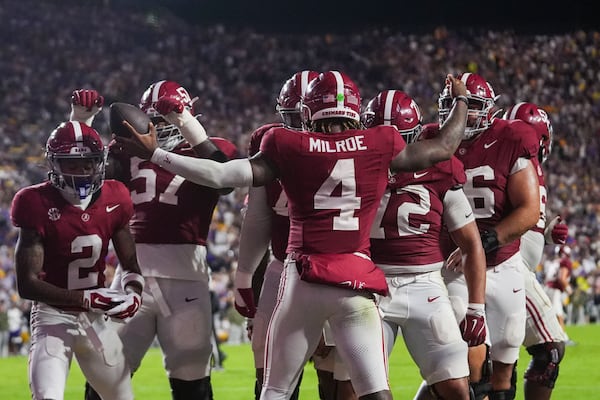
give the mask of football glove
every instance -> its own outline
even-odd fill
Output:
[[[91,89],[80,89],[72,92],[71,101],[71,111],[70,120],[84,123],[91,127],[94,118],[101,110],[104,104],[104,97],[99,94],[98,91]]]
[[[547,225],[544,232],[545,242],[547,244],[565,244],[568,236],[568,226],[562,222],[562,218],[559,216],[557,216]]]
[[[194,147],[208,139],[208,137],[204,128],[200,122],[191,113],[185,106],[181,97],[176,95],[167,95],[162,97],[155,103],[154,107],[164,118],[167,122],[176,126],[187,141]]]
[[[140,307],[142,303],[141,295],[136,292],[131,288],[127,288],[127,294],[123,295],[123,302],[111,309],[106,312],[106,315],[120,319],[125,319],[133,317]]]
[[[243,316],[247,318],[253,318],[256,312],[256,308],[254,300],[254,295],[252,287],[252,274],[241,271],[238,268],[234,280],[234,292],[235,302],[234,304],[237,311]]]
[[[95,289],[83,290],[83,300],[84,308],[90,311],[101,313],[104,313],[119,305],[124,301],[123,293],[116,290],[107,288],[99,288]]]
[[[487,335],[486,327],[485,308],[484,304],[469,303],[465,317],[460,324],[460,328],[463,338],[469,347],[477,346],[484,343]]]

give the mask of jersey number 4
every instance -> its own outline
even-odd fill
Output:
[[[333,169],[330,174],[317,191],[314,196],[314,210],[340,210],[340,215],[333,218],[333,230],[348,231],[355,231],[359,229],[359,218],[354,216],[354,211],[361,208],[361,198],[356,196],[356,184],[354,159],[342,159],[337,161]],[[336,196],[332,195],[335,190],[341,183],[341,196]]]

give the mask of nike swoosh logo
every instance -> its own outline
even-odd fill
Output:
[[[492,141],[494,142],[486,143],[484,144],[484,148],[487,149],[494,145],[497,141],[497,140]]]
[[[119,204],[111,206],[106,206],[106,212],[109,213],[113,211],[121,205]]]
[[[185,297],[185,302],[190,302],[194,301],[198,299],[197,297],[195,298],[191,298]]]
[[[465,215],[465,218],[468,218],[472,216],[473,215],[472,211],[471,213]]]
[[[517,293],[521,291],[523,289],[513,289],[515,288],[512,289],[513,293]]]
[[[417,179],[418,179],[428,174],[428,171],[424,171],[426,172],[420,173],[415,172],[414,174],[414,178]]]
[[[428,297],[427,301],[431,303],[432,302],[433,302],[439,298],[441,296],[432,296]]]

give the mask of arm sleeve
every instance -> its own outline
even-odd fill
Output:
[[[253,274],[267,251],[270,240],[271,232],[271,221],[272,211],[267,202],[266,191],[264,187],[250,187],[247,210],[241,227],[238,266],[238,271],[242,271],[251,274]]]
[[[151,161],[170,172],[181,176],[188,180],[197,184],[218,189],[228,187],[242,187],[251,186],[253,181],[252,168],[249,159],[237,159],[222,163],[211,160],[184,156],[164,151],[157,147],[152,156]]]
[[[448,190],[445,195],[443,201],[444,210],[443,215],[444,222],[447,227],[449,232],[452,232],[475,220],[472,209],[465,194],[462,189],[458,189],[454,190]]]

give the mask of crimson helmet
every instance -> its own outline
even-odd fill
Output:
[[[487,129],[491,123],[497,112],[492,111],[498,98],[489,82],[479,75],[471,73],[465,73],[457,76],[466,86],[469,105],[467,126],[465,130],[464,139],[469,139]],[[452,106],[452,98],[449,86],[446,86],[440,95],[438,100],[440,125],[442,125],[448,117]]]
[[[57,188],[75,200],[83,200],[97,191],[102,185],[104,178],[106,154],[106,149],[97,131],[85,124],[75,121],[61,123],[50,135],[46,144],[46,156],[50,169],[48,174],[50,182]],[[83,174],[68,174],[62,171],[62,160],[85,160],[90,161],[90,165],[85,167],[91,172]]]
[[[390,125],[395,127],[401,134],[407,143],[415,142],[422,130],[422,115],[419,107],[413,99],[406,93],[398,90],[387,90],[382,92],[368,102],[365,110],[362,115],[362,119],[363,125],[367,128],[379,125]]]
[[[540,144],[540,148],[538,154],[538,158],[541,163],[545,162],[551,152],[552,148],[553,130],[551,122],[546,111],[540,108],[536,105],[532,103],[520,102],[508,109],[504,114],[503,119],[511,120],[518,119],[530,124],[536,131]]]
[[[158,111],[155,110],[154,106],[159,99],[164,96],[177,96],[181,98],[185,107],[193,114],[193,102],[187,90],[176,82],[172,81],[163,80],[154,83],[149,86],[143,94],[140,100],[139,108],[149,116],[156,127],[158,144],[162,148],[168,151],[171,150],[184,140],[182,135],[176,126],[167,122]]]
[[[310,125],[311,122],[323,119],[334,118],[342,118],[360,122],[360,108],[361,100],[359,91],[355,83],[344,73],[337,71],[329,71],[322,73],[310,82],[302,101],[302,114],[304,122]]]
[[[302,129],[301,110],[301,102],[310,81],[320,74],[315,71],[306,70],[296,73],[290,78],[284,84],[277,99],[276,111],[280,114],[283,123],[287,128]]]

